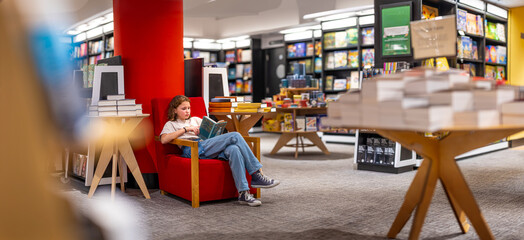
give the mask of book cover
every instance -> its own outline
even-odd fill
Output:
[[[233,108],[238,106],[238,104],[237,102],[233,102],[227,101],[229,102],[210,102],[209,104],[209,108]]]
[[[506,51],[506,47],[502,46],[496,46],[496,56],[497,54],[496,60],[497,58],[496,62],[502,64],[506,64],[507,62]]]
[[[349,43],[348,35],[346,31],[342,31],[340,32],[336,32],[335,35],[335,47],[338,48],[347,47]]]
[[[324,37],[324,49],[336,48],[335,47],[335,32],[331,32],[329,33],[325,33],[323,37]]]
[[[329,130],[329,127],[322,124],[322,120],[327,118],[327,115],[325,114],[320,114],[318,115],[317,116],[317,126],[318,130]]]
[[[231,81],[231,83],[230,81],[228,85],[229,87],[229,93],[231,94],[236,93],[236,83],[235,81]]]
[[[316,41],[315,44],[315,54],[316,56],[320,56],[322,53],[322,45],[321,41]]]
[[[347,43],[350,45],[354,45],[358,44],[358,29],[356,28],[351,28],[346,30],[347,34]]]
[[[471,77],[473,77],[477,76],[476,71],[476,65],[472,63],[468,64],[465,64],[469,66],[469,73]]]
[[[477,30],[477,34],[480,35],[484,35],[484,30],[483,21],[484,23],[482,16],[478,15],[476,15]]]
[[[306,56],[306,44],[303,42],[299,43],[295,43],[296,55],[296,57],[302,57]]]
[[[360,79],[359,72],[357,71],[352,71],[350,74],[349,88],[352,89],[360,89]]]
[[[486,65],[485,68],[485,76],[483,77],[487,78],[496,79],[496,70],[494,66],[492,66]]]
[[[226,62],[233,63],[235,62],[235,51],[233,50],[228,50],[230,51],[226,51],[225,55],[226,59]]]
[[[313,73],[313,68],[312,59],[307,59],[305,60],[304,61],[306,74],[310,74]]]
[[[242,62],[251,62],[252,58],[252,50],[250,49],[245,49],[244,51],[243,49],[242,56]]]
[[[506,41],[505,32],[505,26],[502,24],[501,23],[497,23],[496,26],[496,38],[497,40],[505,42]]]
[[[237,59],[237,62],[242,62],[242,59],[243,49],[237,49],[236,55]]]
[[[245,64],[244,67],[243,79],[246,80],[251,78],[252,76],[252,68],[251,64]]]
[[[461,40],[461,36],[457,37],[457,57],[460,58],[464,58],[464,54],[463,47]]]
[[[304,116],[296,116],[295,118],[296,126],[295,130],[297,131],[302,130],[300,131],[304,131],[304,130],[306,126],[306,117]]]
[[[348,53],[347,51],[335,51],[334,53],[334,57],[335,61],[334,66],[336,68],[345,68],[347,67]]]
[[[496,69],[496,80],[501,80],[506,81],[506,74],[505,67],[503,66],[497,66]]]
[[[246,93],[250,93],[252,92],[251,85],[251,80],[247,80],[249,81],[245,81],[243,86],[243,90],[242,92]]]
[[[235,79],[236,77],[236,69],[235,67],[231,67],[229,68],[228,69],[228,79]]]
[[[362,38],[362,44],[365,45],[370,45],[374,44],[374,27],[369,27],[367,28],[363,28],[361,32]]]
[[[432,19],[438,16],[438,9],[434,7],[431,7],[427,5],[422,5],[422,19]]]
[[[242,64],[237,64],[236,67],[236,78],[242,78],[244,74],[244,65]]]
[[[316,73],[320,73],[322,70],[322,58],[318,57],[316,59],[315,57],[315,62],[314,66],[315,64],[314,71]]]
[[[334,79],[333,88],[334,92],[335,91],[345,90],[347,86],[347,80],[345,79]]]
[[[221,134],[224,130],[227,123],[228,122],[222,121],[216,122],[210,118],[206,116],[204,116],[201,123],[199,131],[199,135],[200,139],[205,140],[216,136]]]
[[[365,67],[373,67],[374,65],[374,49],[362,49],[362,66]]]
[[[464,36],[461,37],[461,41],[463,52],[463,57],[466,58],[471,58],[472,45],[472,41],[470,37]]]
[[[305,118],[305,130],[308,131],[316,131],[318,130],[317,125],[317,115],[306,115]]]
[[[335,67],[335,60],[334,53],[332,52],[330,52],[326,54],[326,64],[325,69],[334,69]]]
[[[488,45],[489,49],[489,62],[493,63],[497,63],[497,57],[498,59],[497,52],[498,54],[497,50],[497,47],[495,46],[490,45],[489,47]]]
[[[477,32],[476,16],[475,14],[467,13],[467,21],[466,26],[468,34],[469,33],[476,34]]]
[[[497,29],[496,24],[491,22],[487,22],[487,26],[486,37],[491,38],[489,39],[499,40],[497,36]]]
[[[354,68],[358,68],[359,64],[359,55],[358,50],[351,50],[348,52],[348,56],[349,62],[348,67]]]
[[[466,11],[461,9],[457,9],[457,30],[464,31],[468,30],[467,29],[466,27],[467,17],[467,13]]]
[[[236,87],[235,89],[236,93],[241,93],[243,89],[243,80],[239,79],[237,79],[236,82]]]
[[[333,76],[331,75],[330,75],[326,76],[325,90],[327,91],[331,91],[333,88]]]
[[[471,58],[477,60],[478,58],[478,46],[477,41],[472,40]]]
[[[307,43],[306,52],[306,56],[313,56],[314,52],[314,47],[313,43],[309,42],[311,43]]]

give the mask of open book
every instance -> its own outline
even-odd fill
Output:
[[[210,118],[206,116],[204,116],[202,122],[200,126],[200,131],[199,135],[200,139],[204,140],[215,137],[216,136],[222,134],[224,130],[227,123],[227,122],[223,121],[223,120],[216,122]]]

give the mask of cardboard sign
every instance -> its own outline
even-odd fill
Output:
[[[456,56],[457,52],[456,48],[457,44],[457,39],[456,20],[454,15],[439,17],[429,20],[414,21],[410,23],[411,29],[412,44],[414,52],[414,59],[423,59],[437,57]]]

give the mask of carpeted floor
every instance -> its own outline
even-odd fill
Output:
[[[254,134],[262,139],[262,159],[265,174],[282,181],[277,188],[262,190],[262,206],[254,208],[239,204],[234,200],[203,203],[199,209],[192,209],[189,202],[173,196],[162,196],[158,190],[150,189],[151,200],[144,199],[139,190],[131,189],[116,195],[117,202],[126,201],[117,209],[137,213],[136,217],[126,219],[135,223],[135,230],[150,239],[384,239],[396,215],[415,173],[390,174],[355,170],[353,162],[353,145],[327,144],[328,149],[332,152],[332,156],[325,156],[316,148],[309,148],[295,161],[292,148],[284,148],[276,155],[268,155],[277,140],[278,134]],[[461,160],[459,164],[495,237],[499,239],[524,239],[524,150],[509,149]],[[421,233],[421,239],[479,239],[473,227],[466,235],[461,233],[441,186],[438,184]],[[88,188],[73,180],[62,192],[74,202],[79,209],[87,213],[98,212],[96,202],[108,202],[109,186],[100,186],[92,199],[87,199]],[[398,239],[407,239],[411,225],[411,219],[399,235]]]

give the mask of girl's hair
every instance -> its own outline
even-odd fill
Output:
[[[189,102],[190,104],[190,99],[187,97],[183,95],[178,95],[174,97],[169,104],[168,111],[168,121],[175,121],[177,118],[176,112],[175,111],[178,106],[184,102]]]

